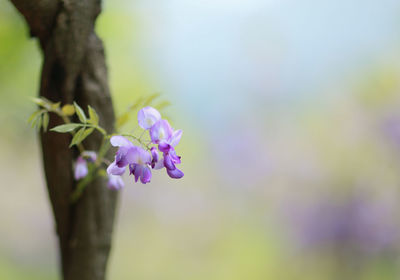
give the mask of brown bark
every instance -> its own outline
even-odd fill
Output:
[[[70,103],[74,100],[84,108],[89,104],[98,112],[101,126],[105,128],[108,132],[112,132],[114,123],[114,114],[108,86],[107,72],[102,43],[94,31],[95,20],[101,9],[101,0],[11,0],[15,6],[25,18],[30,29],[31,36],[38,38],[44,59],[41,78],[40,95],[54,101],[60,101],[64,103]],[[111,245],[111,240],[116,204],[116,193],[108,190],[104,179],[97,179],[87,186],[82,196],[76,204],[71,204],[69,198],[76,185],[73,178],[72,163],[76,156],[78,151],[69,149],[70,135],[52,132],[41,133],[42,150],[44,166],[49,196],[53,210],[59,242],[63,280],[95,280],[104,279],[107,261]],[[102,136],[96,132],[85,140],[84,145],[88,150],[98,150]],[[49,127],[61,124],[60,119],[52,114]]]

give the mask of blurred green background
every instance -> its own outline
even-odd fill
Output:
[[[375,280],[400,279],[400,211],[400,38],[400,3],[396,0],[347,1],[277,0],[129,1],[105,1],[103,12],[97,21],[97,30],[105,44],[115,111],[122,112],[138,97],[160,92],[173,105],[165,110],[174,127],[184,129],[183,139],[177,149],[183,160],[182,169],[186,174],[182,180],[170,180],[163,172],[155,173],[151,185],[135,184],[130,176],[125,178],[126,186],[121,195],[113,247],[108,273],[108,279],[178,280],[183,279],[236,280],[249,279],[360,279]],[[57,279],[57,252],[55,232],[43,177],[37,135],[25,121],[35,108],[28,98],[37,94],[42,56],[35,40],[28,39],[28,31],[22,18],[6,0],[0,3],[0,123],[2,130],[0,140],[0,173],[2,177],[0,203],[0,279]]]

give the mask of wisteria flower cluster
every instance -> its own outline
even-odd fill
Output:
[[[165,167],[168,175],[172,178],[178,179],[183,177],[184,173],[175,166],[181,163],[181,157],[177,155],[174,148],[180,141],[182,134],[182,130],[173,130],[167,120],[161,119],[160,113],[154,108],[148,106],[142,109],[138,113],[138,118],[139,126],[149,133],[151,140],[149,144],[158,145],[158,150],[155,145],[150,148],[141,141],[137,141],[140,145],[138,146],[125,137],[120,135],[112,136],[110,140],[112,146],[118,147],[114,161],[107,167],[107,173],[112,176],[120,176],[124,174],[127,166],[129,169],[130,175],[134,176],[136,182],[140,179],[141,183],[145,184],[150,182],[152,175],[152,169],[161,169]],[[163,154],[162,159],[159,155],[159,151]]]
[[[169,177],[176,179],[182,178],[185,174],[177,166],[181,161],[181,157],[176,154],[175,148],[182,136],[182,130],[174,130],[166,119],[162,119],[159,111],[147,105],[157,96],[151,96],[146,100],[142,101],[143,107],[137,114],[137,119],[142,132],[140,136],[136,134],[115,134],[109,135],[99,124],[99,116],[92,107],[88,105],[88,117],[80,106],[75,103],[62,106],[58,103],[52,102],[42,97],[32,100],[39,105],[39,110],[33,113],[30,118],[33,127],[46,131],[49,123],[50,113],[57,114],[65,123],[49,129],[59,133],[70,133],[72,137],[70,147],[77,146],[79,154],[74,164],[73,169],[74,177],[78,184],[71,198],[75,202],[80,196],[87,185],[97,176],[107,176],[108,188],[118,190],[125,186],[121,176],[129,169],[129,175],[133,175],[135,182],[139,181],[144,184],[149,183],[152,177],[152,170],[159,170],[165,168]],[[94,130],[100,132],[104,139],[98,151],[87,151],[82,143]],[[117,119],[117,127],[124,125],[140,102],[130,107],[127,112]],[[114,161],[110,163],[105,156],[110,147],[109,143],[117,149]],[[80,121],[72,122],[73,118]]]

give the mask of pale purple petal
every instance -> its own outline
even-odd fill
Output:
[[[184,173],[180,170],[177,168],[176,168],[173,170],[167,169],[167,172],[170,177],[176,179],[182,178],[184,175]]]
[[[118,149],[118,150],[115,157],[116,161],[116,163],[119,167],[123,167],[129,164],[136,163],[140,161],[140,148],[136,146],[132,146],[128,147],[127,146],[123,146]]]
[[[121,177],[120,176],[112,175],[108,175],[108,188],[112,189],[113,190],[118,190],[124,187],[124,183]]]
[[[80,156],[79,156],[75,164],[74,175],[75,180],[78,180],[84,178],[88,173],[88,169],[86,161]]]
[[[169,142],[171,146],[175,147],[179,142],[182,136],[182,130],[178,130],[174,131],[171,137],[168,142]]]
[[[140,179],[143,184],[145,184],[149,182],[150,182],[152,176],[151,169],[150,167],[146,165],[147,166],[143,166],[142,171],[141,177]]]
[[[107,173],[110,175],[122,175],[125,171],[125,167],[121,167],[123,168],[117,166],[116,162],[115,161],[113,162],[109,165],[107,169]]]
[[[140,165],[146,164],[150,164],[152,160],[151,155],[149,152],[139,147],[138,148],[138,157],[139,159],[137,163],[142,164]]]
[[[151,128],[155,123],[161,119],[161,115],[160,114],[155,108],[151,107],[143,107],[138,113],[138,120],[139,126],[146,130]]]
[[[120,136],[116,135],[118,136],[113,136],[110,138],[110,142],[112,146],[117,147],[121,147],[126,146],[128,147],[133,146],[132,142],[131,142],[126,138],[122,136]]]
[[[172,129],[167,120],[160,120],[157,122],[151,127],[150,132],[150,136],[153,143],[157,144],[161,141],[165,141],[169,139],[173,133]]]
[[[120,167],[124,167],[129,164],[127,157],[128,153],[130,149],[130,147],[125,146],[121,146],[118,150],[115,157],[115,161],[119,168]]]
[[[136,146],[132,146],[128,151],[126,155],[126,159],[130,165],[131,164],[134,163],[138,163],[140,161],[141,155],[141,150],[144,150],[141,148]]]

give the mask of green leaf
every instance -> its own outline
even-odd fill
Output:
[[[46,101],[40,98],[34,97],[31,98],[34,103],[40,106],[45,107],[47,103]]]
[[[145,107],[150,105],[153,101],[155,99],[161,95],[158,93],[154,93],[156,94],[153,94],[146,98],[143,105]]]
[[[57,110],[60,106],[61,102],[56,102],[58,103],[53,103],[52,102],[51,107],[53,110]]]
[[[30,117],[28,119],[28,123],[30,123],[34,121],[43,111],[41,110],[37,110],[39,111],[36,111],[30,115]]]
[[[88,122],[95,125],[98,125],[99,121],[99,119],[98,115],[94,109],[89,105],[88,107],[89,115],[89,120]]]
[[[32,128],[36,127],[38,122],[41,122],[41,117],[42,111],[38,111],[39,113],[35,115],[35,116],[31,122],[31,126]]]
[[[31,123],[31,127],[34,128],[36,125],[38,118],[37,116]]]
[[[77,145],[79,144],[94,131],[94,128],[90,128],[86,129],[85,128],[81,128],[74,136],[71,142],[70,147],[74,146],[72,145]]]
[[[46,132],[48,127],[49,121],[49,115],[47,112],[43,114],[43,118],[42,123],[44,132],[45,130]]]
[[[81,142],[87,137],[94,131],[94,128],[89,128],[85,130],[82,134],[80,141]]]
[[[129,112],[132,111],[141,105],[143,101],[143,97],[139,97],[141,98],[138,98],[136,102],[129,106],[127,111]]]
[[[76,102],[72,103],[74,104],[75,110],[77,114],[79,119],[82,123],[86,123],[87,121],[87,119],[83,110]]]
[[[83,126],[83,124],[75,123],[71,123],[69,124],[65,124],[54,127],[51,129],[49,130],[61,133],[70,132],[79,127]]]
[[[117,127],[121,127],[123,125],[129,120],[130,116],[128,112],[125,113],[118,117],[117,122]]]
[[[75,135],[74,135],[72,139],[69,147],[73,147],[71,146],[76,145],[80,143],[81,141],[82,134],[84,133],[85,129],[86,128],[82,128],[80,129],[79,129]]]
[[[159,103],[154,106],[154,107],[160,111],[166,107],[167,107],[171,105],[171,103],[167,101],[163,101]]]
[[[94,127],[101,133],[104,135],[105,135],[108,133],[104,130],[106,129],[101,128],[103,127],[98,126]]]
[[[36,119],[35,123],[37,132],[41,132],[40,131],[42,124],[42,115],[38,115],[40,116]]]

